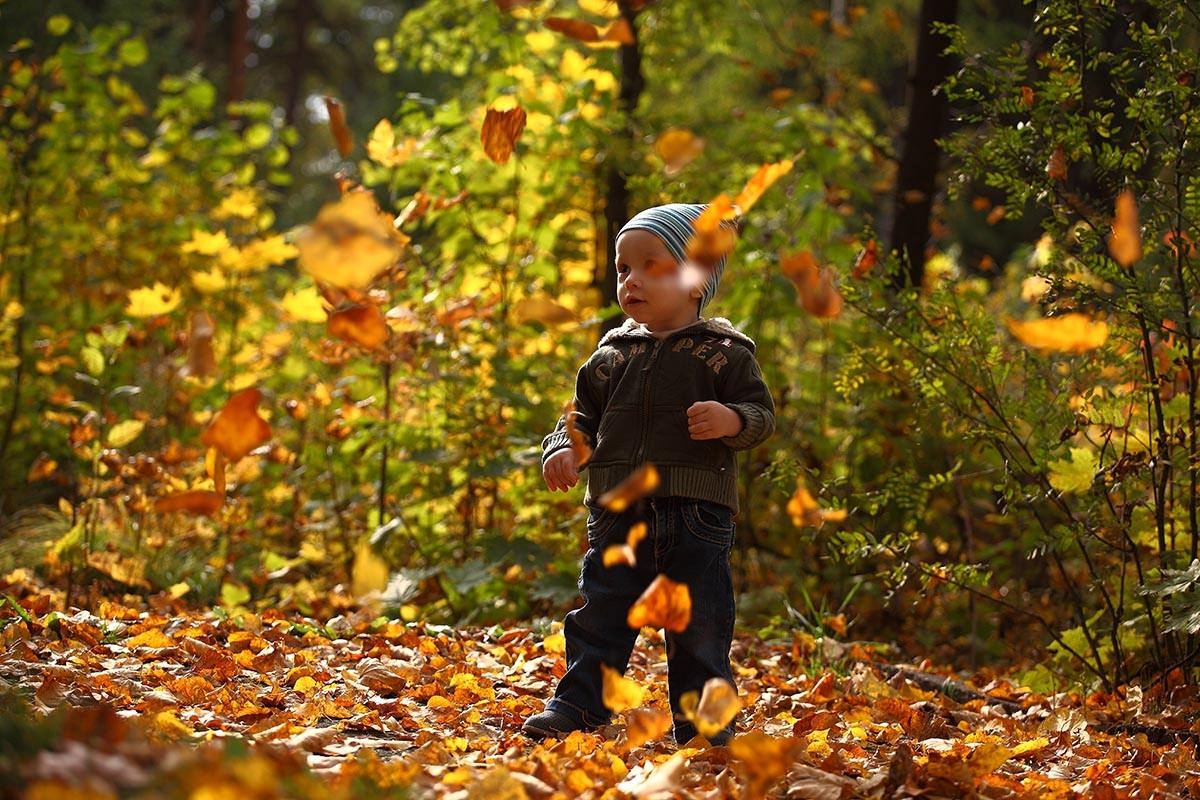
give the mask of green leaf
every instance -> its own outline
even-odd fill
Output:
[[[257,123],[248,127],[243,135],[243,139],[247,147],[254,149],[259,149],[267,145],[270,141],[272,133],[272,129],[268,124],[262,123]]]
[[[229,583],[223,583],[220,591],[221,601],[224,606],[235,607],[245,604],[250,598],[250,591],[245,587],[237,584]]]
[[[147,47],[144,40],[140,38],[134,38],[122,42],[118,49],[118,56],[121,62],[129,66],[138,66],[146,61],[148,54]]]
[[[104,372],[105,366],[105,360],[101,351],[94,347],[86,346],[81,351],[81,358],[88,373],[95,377],[99,377]]]
[[[128,444],[138,437],[144,428],[145,423],[140,420],[125,420],[113,426],[110,430],[107,436],[107,442],[111,447],[120,448]]]
[[[1061,460],[1049,462],[1049,481],[1053,487],[1065,492],[1085,492],[1091,487],[1097,466],[1095,455],[1091,449],[1084,447],[1071,447],[1070,452],[1071,456],[1069,460]]]
[[[58,14],[51,17],[47,22],[47,30],[51,35],[58,36],[63,35],[69,31],[72,24],[71,19],[66,15],[62,14]]]

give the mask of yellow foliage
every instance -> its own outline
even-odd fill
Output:
[[[135,317],[148,317],[168,313],[174,310],[181,301],[181,294],[179,290],[168,287],[157,281],[154,286],[135,289],[129,292],[125,315]]]
[[[190,240],[181,245],[180,250],[184,253],[195,253],[201,255],[216,255],[229,248],[231,244],[224,230],[219,230],[215,233],[210,233],[198,229],[194,229]]]

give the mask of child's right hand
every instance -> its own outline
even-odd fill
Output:
[[[573,448],[567,447],[553,453],[546,461],[543,468],[543,476],[550,491],[567,491],[576,485],[578,481],[578,467]]]

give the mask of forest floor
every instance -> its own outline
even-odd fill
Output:
[[[0,624],[0,792],[16,797],[224,797],[643,798],[1056,797],[1200,797],[1200,768],[1186,708],[1149,714],[1140,691],[1043,696],[998,677],[975,680],[922,664],[920,670],[879,662],[866,647],[796,636],[788,643],[739,634],[732,652],[741,702],[740,733],[726,746],[714,747],[700,737],[677,747],[670,735],[662,634],[644,627],[625,676],[646,688],[643,704],[596,731],[533,742],[519,732],[524,718],[542,709],[564,670],[564,642],[558,622],[543,634],[526,628],[454,628],[382,619],[371,609],[350,610],[320,621],[290,612],[231,615],[221,610],[189,611],[165,599],[137,609],[109,601],[92,610],[52,611],[49,589],[10,577],[0,582],[5,598]]]

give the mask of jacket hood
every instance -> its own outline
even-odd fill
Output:
[[[703,330],[739,339],[745,344],[752,354],[755,350],[755,342],[746,334],[736,329],[728,319],[723,317],[713,317],[700,319],[677,332],[695,329]],[[603,335],[597,346],[602,346],[611,341],[623,338],[639,339],[654,338],[647,326],[627,317],[622,325],[609,331]]]

